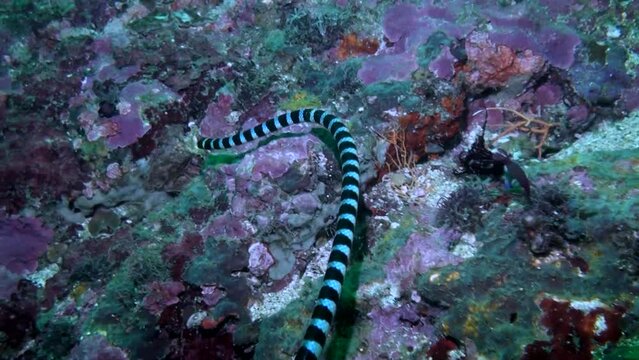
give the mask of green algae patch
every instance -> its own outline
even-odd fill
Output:
[[[370,250],[371,254],[366,259],[362,273],[362,283],[367,283],[385,278],[385,267],[393,258],[396,254],[406,243],[411,234],[415,231],[417,221],[412,214],[406,213],[398,221],[400,225],[386,232],[383,236],[376,240]]]
[[[317,108],[321,106],[321,101],[316,95],[310,94],[305,91],[300,91],[281,104],[281,106],[283,109],[291,111],[306,108]]]
[[[223,165],[227,165],[236,163],[240,161],[243,156],[239,154],[225,153],[213,153],[211,154],[207,154],[204,159],[204,163],[203,167],[206,169],[211,168],[217,168]]]
[[[283,30],[277,29],[269,31],[267,35],[264,43],[264,47],[269,51],[275,53],[282,50],[285,46],[286,42],[286,34]]]
[[[255,351],[261,358],[268,359],[288,359],[292,358],[298,348],[308,321],[311,317],[312,308],[308,306],[311,302],[310,299],[316,296],[315,292],[309,292],[308,302],[296,301],[291,303],[277,314],[264,319],[260,325],[260,341],[256,344]],[[316,290],[319,291],[319,286]]]
[[[599,348],[593,352],[593,359],[598,360],[634,360],[639,359],[639,337],[634,337],[630,338],[623,339],[617,344],[613,346],[608,346]]]
[[[300,291],[300,299],[292,302],[275,315],[265,318],[261,321],[259,341],[256,345],[255,353],[266,359],[289,359],[295,354],[299,347],[312,313],[314,302],[322,285],[321,278],[314,281],[306,282]],[[359,315],[357,308],[356,295],[360,282],[363,266],[363,262],[353,262],[349,267],[345,279],[341,296],[337,309],[332,335],[327,344],[325,355],[327,359],[350,359],[356,351],[356,341],[361,331],[360,327],[356,325],[356,320]]]
[[[196,177],[188,184],[180,194],[180,196],[170,201],[161,209],[148,215],[147,219],[151,222],[169,218],[175,218],[176,216],[185,217],[189,216],[189,209],[201,207],[208,207],[213,205],[214,194],[213,194],[204,181],[204,177]]]
[[[542,176],[550,176],[556,179],[564,189],[568,191],[574,204],[580,208],[579,223],[590,217],[597,218],[601,222],[634,222],[634,214],[639,213],[639,198],[635,193],[639,187],[639,149],[625,149],[621,150],[602,151],[583,153],[576,153],[560,159],[532,165],[526,171],[532,179]]]
[[[609,243],[602,242],[584,244],[579,254],[589,265],[589,271],[583,273],[564,257],[542,260],[531,255],[524,243],[516,237],[518,229],[502,224],[503,211],[492,211],[485,225],[477,234],[477,238],[483,245],[476,256],[458,265],[448,266],[422,274],[416,282],[419,295],[428,302],[449,308],[444,316],[439,319],[437,325],[444,333],[460,339],[470,338],[485,357],[492,358],[506,358],[513,354],[520,354],[524,346],[536,340],[548,338],[547,330],[539,324],[541,313],[537,302],[544,297],[554,297],[587,301],[597,299],[606,304],[632,299],[631,287],[632,278],[618,267],[619,252]],[[507,344],[503,343],[504,338],[511,339]]]
[[[153,340],[155,319],[145,310],[140,305],[147,292],[147,284],[156,281],[162,281],[168,278],[169,273],[166,264],[161,255],[161,247],[156,245],[150,245],[139,248],[127,258],[106,286],[105,292],[90,316],[90,320],[84,325],[83,334],[88,335],[97,333],[107,337],[112,344],[125,348],[133,353],[136,357],[149,355],[144,350],[145,344]]]

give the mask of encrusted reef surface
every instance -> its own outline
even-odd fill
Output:
[[[340,167],[335,158],[336,146],[326,130],[298,124],[233,150],[205,153],[195,147],[196,136],[219,137],[247,129],[283,111],[318,107],[344,118],[359,148],[362,186],[361,209],[354,248],[334,326],[323,355],[327,359],[639,359],[639,1],[340,1],[199,1],[51,1],[7,0],[0,4],[0,274],[0,359],[291,359],[299,345],[327,264],[340,198]]]

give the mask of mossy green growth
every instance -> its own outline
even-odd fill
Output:
[[[295,110],[305,108],[316,108],[321,106],[321,103],[318,97],[305,91],[301,91],[296,93],[290,98],[286,101],[281,104],[281,108],[288,110]]]
[[[164,281],[169,278],[169,274],[166,263],[162,258],[161,253],[162,247],[153,244],[139,248],[128,257],[106,286],[105,292],[90,316],[90,320],[85,325],[83,333],[87,334],[98,333],[105,335],[112,343],[136,353],[136,349],[152,336],[154,321],[149,313],[141,307],[142,300],[147,293],[147,284],[156,281]]]
[[[152,221],[159,221],[163,219],[179,217],[185,217],[189,216],[189,210],[193,208],[213,206],[212,202],[215,197],[204,181],[204,177],[195,177],[184,189],[180,194],[180,196],[168,202],[167,204],[157,211],[153,212],[147,216],[147,220]]]
[[[160,29],[173,29],[185,25],[196,26],[201,24],[204,22],[210,22],[213,18],[208,14],[199,12],[194,9],[185,8],[177,11],[157,10],[147,16],[133,20],[128,26],[134,31],[142,33],[147,33],[152,31],[156,31]]]
[[[289,359],[294,355],[300,345],[305,330],[311,318],[314,302],[322,285],[321,279],[306,284],[300,292],[300,299],[291,303],[278,313],[262,320],[260,327],[260,340],[256,346],[256,357],[267,359]],[[362,267],[362,262],[358,261],[351,264],[347,272],[331,336],[325,350],[325,358],[330,359],[350,359],[357,351],[357,343],[353,343],[354,335],[358,330],[355,326],[357,315],[356,293],[360,283]]]
[[[286,41],[286,35],[284,31],[279,29],[275,29],[270,31],[269,31],[264,42],[264,46],[268,51],[273,52],[277,52],[283,49],[285,45]]]
[[[16,59],[15,63],[18,65],[12,65],[9,69],[9,74],[13,80],[17,82],[28,79],[31,81],[36,80],[44,80],[53,79],[58,70],[57,66],[54,62],[42,57],[41,55],[34,51],[25,42],[15,41],[9,49],[9,53]]]
[[[362,93],[366,96],[377,96],[383,98],[395,98],[398,96],[411,94],[412,82],[408,81],[387,81],[383,82],[378,82],[365,86]]]
[[[236,288],[245,283],[245,279],[232,276],[232,273],[248,265],[248,250],[244,247],[238,247],[237,244],[229,244],[223,239],[217,239],[210,237],[205,242],[205,249],[203,254],[192,259],[186,268],[183,276],[185,280],[192,284],[198,285],[219,284],[228,289]]]
[[[96,166],[100,167],[100,163],[104,163],[103,159],[107,159],[109,152],[103,140],[99,140],[97,141],[82,141],[79,149],[80,155],[84,161],[85,160],[94,163],[98,161],[101,162]]]
[[[452,40],[446,36],[446,34],[440,31],[437,31],[429,36],[428,40],[423,44],[418,47],[417,52],[417,61],[420,67],[427,68],[431,61],[435,59],[441,52],[444,46],[449,46],[452,44]]]
[[[312,302],[311,298],[316,292],[309,292],[308,301],[294,301],[277,314],[269,317],[262,320],[260,327],[260,340],[256,345],[255,352],[256,358],[269,359],[290,359],[295,353],[300,345],[308,320],[311,316],[312,306]],[[317,282],[317,289],[319,292],[319,282]]]
[[[399,220],[399,226],[386,232],[381,238],[377,239],[374,245],[370,250],[371,253],[370,258],[367,258],[363,265],[362,276],[362,282],[366,283],[385,278],[385,266],[406,243],[410,235],[416,230],[417,220],[412,214],[405,212]]]
[[[357,77],[357,73],[361,67],[364,57],[353,57],[340,62],[334,67],[318,70],[316,64],[312,63],[302,63],[299,67],[298,73],[304,74],[305,83],[314,84],[310,86],[310,90],[319,95],[322,103],[327,103],[335,100],[336,94],[343,93],[355,94],[362,85]]]
[[[61,19],[76,7],[74,0],[50,0],[46,1],[36,0],[9,0],[0,2],[0,27],[9,31],[15,34],[24,34],[38,28],[42,28],[51,21]]]
[[[639,359],[639,337],[635,336],[630,338],[625,338],[615,345],[610,345],[598,348],[593,353],[593,359],[598,360],[634,360]]]
[[[160,105],[172,102],[178,99],[176,95],[170,89],[160,82],[154,81],[146,85],[150,85],[149,89],[145,92],[137,96],[137,99],[142,102],[143,105],[141,107],[140,115],[144,117],[144,108],[160,106]]]
[[[223,165],[233,164],[238,162],[242,159],[243,155],[242,154],[224,153],[219,153],[215,152],[217,153],[212,153],[205,155],[203,167],[206,169],[211,168],[216,168]]]
[[[60,309],[54,308],[46,312],[40,313],[35,321],[39,332],[39,337],[36,348],[35,359],[58,359],[65,358],[76,343],[75,324],[77,320],[73,317],[66,317],[56,316],[55,312],[60,311]]]
[[[639,149],[625,149],[621,150],[584,152],[579,152],[563,158],[540,163],[532,163],[525,169],[530,179],[545,175],[551,175],[559,177],[559,182],[564,184],[564,189],[569,190],[573,202],[581,209],[582,216],[581,221],[589,218],[620,222],[627,221],[634,221],[633,216],[639,209],[639,197],[633,196],[633,192],[639,189],[639,176],[637,171],[639,159]],[[592,181],[596,191],[591,194],[582,190],[570,177],[573,169],[580,169]]]
[[[628,274],[620,270],[617,263],[619,254],[612,244],[604,242],[582,244],[579,255],[591,266],[588,274],[584,276],[566,260],[533,267],[533,256],[517,236],[518,230],[513,226],[503,222],[506,209],[500,206],[484,217],[484,225],[476,235],[478,241],[483,244],[476,255],[460,264],[434,269],[417,277],[417,289],[422,296],[435,303],[448,304],[449,308],[444,316],[438,320],[437,326],[449,334],[458,338],[470,338],[487,358],[508,358],[521,353],[521,348],[535,340],[547,340],[547,330],[539,324],[540,311],[537,304],[542,294],[569,300],[590,300],[596,298],[606,304],[611,304],[629,296],[632,280]],[[510,339],[506,345],[503,341],[504,337]]]

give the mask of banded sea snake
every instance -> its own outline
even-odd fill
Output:
[[[337,304],[339,300],[350,255],[354,234],[358,208],[359,190],[359,162],[355,142],[344,123],[337,117],[322,110],[312,109],[302,109],[284,113],[248,130],[241,131],[232,136],[221,138],[200,138],[197,143],[198,148],[209,150],[216,150],[229,148],[246,143],[265,136],[287,126],[304,122],[312,122],[322,125],[330,131],[337,144],[342,174],[342,180],[341,203],[339,209],[337,225],[322,286],[315,305],[310,323],[307,328],[302,344],[297,353],[295,359],[318,359],[329,335],[331,324],[336,313]]]

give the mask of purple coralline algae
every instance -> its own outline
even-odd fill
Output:
[[[100,335],[92,335],[83,338],[81,342],[72,349],[69,355],[69,360],[128,360],[129,358],[126,352],[119,348],[111,345],[105,337]]]
[[[418,69],[416,54],[417,47],[428,40],[429,36],[437,31],[441,31],[453,37],[462,37],[472,28],[464,23],[455,23],[456,14],[453,14],[449,8],[442,8],[430,5],[419,8],[411,4],[401,4],[391,7],[384,16],[383,27],[385,37],[394,44],[390,47],[380,49],[376,55],[368,58],[363,64],[358,73],[359,79],[365,84],[370,84],[378,81],[395,80],[407,80],[414,71]]]
[[[104,102],[99,112],[89,109],[82,112],[79,116],[80,125],[85,129],[88,141],[95,141],[101,138],[105,139],[106,144],[109,149],[122,148],[135,143],[151,129],[151,126],[143,113],[150,107],[160,104],[177,100],[177,95],[164,84],[156,80],[150,81],[139,81],[130,83],[123,87],[119,94],[118,104],[109,105],[106,111]],[[123,81],[137,71],[137,67],[128,67],[116,72],[110,64],[99,72],[95,79],[91,78],[85,80],[82,95],[72,99],[72,103],[81,105],[85,102],[99,101],[94,91],[94,85],[97,80],[104,77],[113,82]]]
[[[205,237],[224,237],[227,239],[234,241],[240,241],[246,239],[255,233],[255,229],[241,217],[235,216],[229,212],[226,213],[214,218],[206,228],[200,233]]]
[[[423,347],[427,342],[435,336],[436,328],[426,320],[426,311],[421,304],[407,303],[398,307],[380,308],[376,308],[371,311],[367,315],[370,320],[372,329],[364,338],[368,346],[363,354],[358,354],[355,359],[362,360],[374,358],[381,358],[399,360],[405,358],[406,354]]]
[[[401,289],[410,289],[415,278],[419,274],[424,273],[431,269],[447,265],[460,263],[463,259],[452,254],[449,250],[453,242],[461,237],[461,234],[453,230],[441,228],[429,236],[425,236],[419,233],[415,233],[411,234],[406,243],[397,253],[394,259],[389,262],[386,267],[386,276],[388,281],[393,284],[400,286]]]
[[[258,182],[264,178],[275,180],[282,177],[290,168],[294,163],[308,160],[311,148],[318,141],[308,138],[301,141],[297,139],[283,139],[265,146],[259,151],[255,155],[251,154],[244,158],[238,167],[238,176],[244,179]]]
[[[267,272],[270,267],[274,264],[274,260],[267,247],[262,243],[253,243],[249,248],[249,265],[248,263],[249,270],[253,275],[260,276]]]
[[[440,55],[431,62],[428,67],[431,72],[438,78],[450,80],[454,74],[454,66],[457,61],[457,59],[452,55],[448,46],[442,48]]]
[[[216,285],[211,285],[209,286],[205,285],[201,287],[201,295],[204,303],[210,307],[214,307],[220,300],[226,296],[225,291],[220,287]]]
[[[380,55],[367,60],[358,72],[358,76],[364,84],[370,84],[378,81],[393,80],[407,80],[414,71],[418,69],[417,59],[415,55],[410,53],[403,53],[399,54],[392,54]]]
[[[164,310],[168,306],[176,304],[180,301],[178,295],[186,289],[182,283],[173,281],[168,282],[154,282],[148,285],[148,293],[143,300],[143,306],[152,313],[159,316]]]
[[[49,244],[53,238],[53,231],[45,227],[39,219],[26,217],[8,217],[5,215],[0,215],[0,266],[2,270],[0,273],[0,298],[5,299],[14,291],[18,281],[21,277],[29,274],[35,271],[38,265],[38,258],[46,252]]]
[[[572,66],[575,60],[575,52],[581,41],[577,34],[567,29],[548,28],[544,28],[537,33],[529,34],[524,33],[520,30],[515,30],[504,32],[496,32],[490,34],[490,40],[498,45],[505,45],[517,51],[531,50],[535,55],[542,55],[550,64],[559,68],[566,69]]]
[[[228,122],[227,118],[231,111],[231,107],[233,103],[233,97],[229,95],[223,94],[218,97],[217,101],[210,103],[207,108],[205,117],[202,120],[200,124],[200,130],[202,135],[208,137],[222,137],[232,133],[236,129],[235,124]]]

